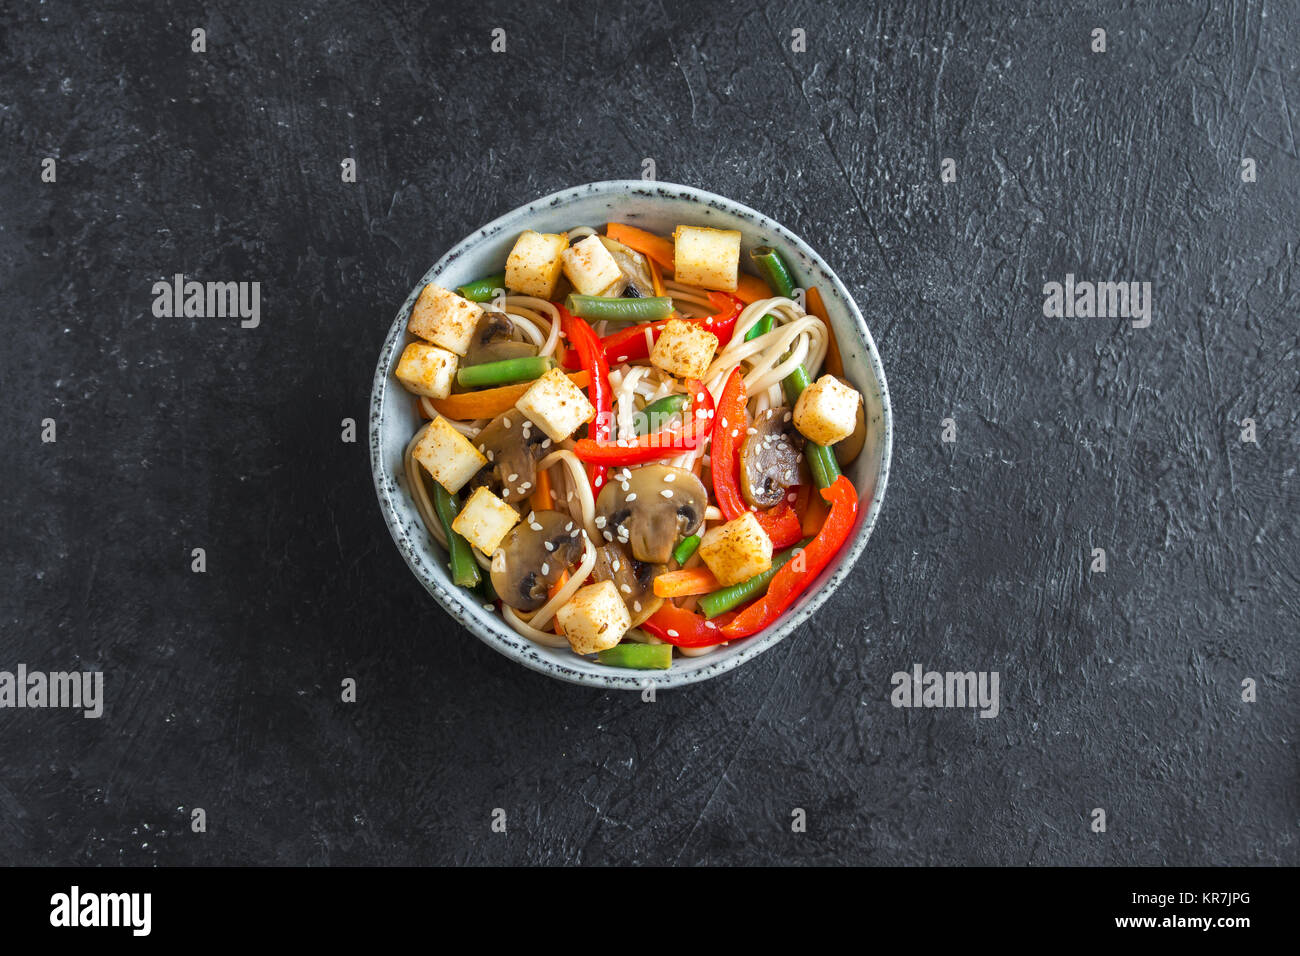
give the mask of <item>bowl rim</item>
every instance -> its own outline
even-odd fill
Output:
[[[858,306],[840,279],[815,249],[776,220],[740,202],[693,186],[659,181],[603,180],[562,189],[511,209],[462,238],[427,270],[399,309],[381,345],[371,390],[369,429],[371,469],[380,508],[391,536],[416,579],[454,621],[499,653],[535,671],[566,682],[605,689],[638,690],[676,688],[698,683],[731,671],[778,643],[811,618],[853,569],[865,549],[883,505],[892,457],[892,412],[886,377],[877,346]],[[384,407],[395,350],[403,340],[409,307],[418,290],[441,274],[446,267],[504,228],[506,223],[544,208],[549,210],[579,198],[604,195],[625,195],[630,191],[646,197],[665,196],[664,190],[672,190],[675,198],[688,198],[752,221],[755,227],[776,234],[811,260],[822,271],[859,330],[866,345],[866,357],[879,388],[883,429],[880,468],[872,500],[852,541],[826,582],[774,627],[743,644],[737,652],[698,669],[612,673],[592,673],[565,666],[538,653],[536,647],[508,627],[498,616],[499,626],[486,627],[473,615],[454,605],[440,592],[441,585],[414,562],[416,547],[399,518],[395,494],[403,492],[385,466],[382,438]]]

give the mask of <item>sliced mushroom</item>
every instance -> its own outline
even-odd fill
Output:
[[[531,343],[519,340],[516,328],[509,316],[502,312],[484,311],[477,324],[463,361],[463,365],[474,365],[514,358],[534,356],[538,355],[538,347]]]
[[[780,502],[790,487],[799,483],[799,467],[803,439],[785,419],[787,410],[782,407],[766,409],[756,417],[742,446],[740,456],[741,492],[750,504],[761,508],[772,507]]]
[[[708,500],[703,484],[689,471],[664,465],[652,464],[637,468],[614,471],[596,501],[596,526],[601,529],[606,541],[619,541],[627,545],[636,560],[652,564],[667,563],[677,540],[696,532],[702,524]]]
[[[511,409],[494,419],[473,439],[480,450],[490,461],[469,484],[470,489],[481,486],[487,488],[508,503],[513,504],[528,498],[536,487],[536,464],[547,453],[541,444],[547,440],[547,435],[516,409]]]
[[[866,427],[864,405],[865,401],[859,401],[857,409],[857,416],[854,431],[847,437],[836,443],[833,448],[838,464],[842,467],[849,464],[858,457],[864,447],[866,436]],[[854,388],[846,379],[837,376],[840,382],[850,388]]]
[[[513,528],[503,543],[492,556],[491,579],[493,586],[503,602],[516,610],[527,612],[535,611],[546,603],[549,589],[556,584],[568,568],[579,561],[584,549],[583,534],[577,523],[567,514],[552,510],[534,511]]]
[[[611,254],[617,264],[622,274],[621,278],[601,293],[606,296],[651,297],[655,295],[653,279],[647,262],[644,256],[625,245],[601,235],[600,241]]]
[[[593,574],[597,581],[609,580],[615,584],[627,607],[634,627],[641,623],[655,613],[663,603],[663,599],[654,595],[653,580],[665,570],[665,566],[638,561],[621,543],[606,543],[597,549]]]

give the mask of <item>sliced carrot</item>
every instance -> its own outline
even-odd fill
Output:
[[[805,537],[818,535],[829,512],[828,506],[820,494],[810,494],[807,510],[803,518],[802,529]]]
[[[649,270],[651,274],[654,293],[656,297],[661,297],[665,295],[665,292],[661,270],[657,262],[653,259],[648,259]]]
[[[485,390],[456,393],[442,399],[430,399],[430,402],[440,415],[457,420],[469,420],[492,418],[512,408],[533,383],[525,382]],[[577,386],[584,387],[588,384],[588,374],[585,370],[568,374],[568,378]]]
[[[756,276],[741,272],[738,278],[738,285],[734,294],[746,304],[750,304],[758,300],[772,297],[774,293],[764,280]]]
[[[554,598],[569,580],[569,572],[565,570],[555,584],[548,589],[548,601]],[[565,632],[557,617],[553,617],[553,630],[556,635],[564,636]]]
[[[822,320],[827,329],[828,337],[828,349],[824,364],[824,369],[826,373],[842,378],[844,374],[842,357],[820,293],[815,286],[806,291],[806,302],[809,313]]]
[[[674,253],[674,243],[670,240],[630,225],[618,223],[607,223],[606,234],[609,238],[623,244],[655,261],[667,273],[671,273],[675,268]]]
[[[710,593],[719,589],[720,585],[713,573],[706,568],[693,568],[666,572],[656,577],[653,584],[654,592],[657,597],[673,598]]]
[[[536,477],[536,487],[529,499],[530,507],[535,511],[548,510],[552,509],[552,487],[548,471],[538,471]]]

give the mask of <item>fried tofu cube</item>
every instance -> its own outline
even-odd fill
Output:
[[[674,234],[674,261],[676,281],[718,291],[735,292],[738,282],[741,236],[740,231],[687,226],[678,226]]]
[[[486,555],[491,556],[501,542],[520,519],[515,509],[484,487],[479,486],[474,491],[452,523],[453,530]]]
[[[797,400],[793,413],[793,421],[797,430],[807,439],[823,446],[833,445],[852,434],[856,426],[859,406],[862,400],[860,393],[827,373],[805,389]]]
[[[558,368],[552,368],[533,383],[515,404],[516,408],[542,429],[554,441],[562,441],[570,436],[580,426],[594,418],[595,409],[582,390],[578,387]]]
[[[552,297],[563,266],[563,255],[569,245],[566,234],[542,234],[528,229],[519,236],[506,262],[505,281],[507,288],[525,295],[548,299]]]
[[[651,364],[679,378],[701,378],[712,361],[719,342],[717,336],[695,324],[671,318],[665,325],[650,354]]]
[[[708,530],[702,538],[698,550],[702,560],[723,587],[745,581],[769,569],[772,563],[773,547],[771,540],[752,512],[747,511],[737,518]]]
[[[622,274],[614,257],[596,235],[591,235],[562,252],[563,270],[578,294],[597,295],[620,279]]]
[[[395,376],[407,389],[415,394],[435,398],[445,398],[450,394],[458,363],[456,354],[441,348],[420,342],[413,342],[406,345],[395,371]]]
[[[413,456],[427,470],[430,475],[450,493],[455,494],[487,463],[487,459],[465,436],[440,417],[432,421],[413,451]]]
[[[616,646],[631,626],[630,614],[613,581],[606,580],[580,588],[569,602],[558,610],[556,617],[574,652],[581,655],[593,653]]]
[[[483,310],[479,305],[433,283],[425,286],[413,307],[408,323],[408,330],[420,338],[462,356],[466,353]]]

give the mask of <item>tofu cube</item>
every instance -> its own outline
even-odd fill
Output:
[[[727,586],[745,581],[771,568],[773,549],[772,542],[752,512],[747,511],[738,518],[710,529],[703,535],[698,549],[701,559],[722,585]]]
[[[738,285],[741,233],[735,230],[721,230],[704,227],[678,226],[674,234],[674,260],[676,281],[718,291],[734,292]]]
[[[414,306],[407,326],[411,333],[433,344],[453,352],[459,356],[465,355],[483,310],[480,306],[450,291],[430,283],[423,289]]]
[[[622,274],[614,257],[595,234],[575,244],[563,252],[563,271],[577,292],[586,295],[597,295],[620,279]]]
[[[558,368],[552,368],[532,384],[516,402],[515,407],[540,428],[554,441],[562,441],[570,436],[580,426],[594,418],[595,409],[582,390],[578,387]]]
[[[440,417],[433,420],[413,451],[413,456],[427,470],[430,475],[450,493],[455,494],[487,463],[487,459],[465,436]]]
[[[551,300],[563,266],[563,255],[568,246],[567,236],[563,234],[541,234],[528,229],[519,236],[506,262],[505,281],[507,288],[525,295]]]
[[[606,580],[580,588],[570,601],[558,610],[556,617],[574,652],[578,654],[590,654],[616,646],[631,626],[631,616],[614,582]]]
[[[650,354],[651,364],[679,378],[702,378],[712,361],[719,341],[716,335],[695,324],[671,318],[665,325]]]
[[[793,421],[797,430],[807,439],[823,446],[833,445],[853,433],[856,426],[859,405],[862,400],[860,393],[827,373],[805,389],[797,400],[793,413]]]
[[[521,518],[515,509],[484,487],[479,486],[474,491],[452,523],[453,530],[486,555],[491,556],[504,538]]]
[[[415,394],[439,399],[447,397],[450,393],[458,363],[458,357],[450,351],[420,342],[413,342],[406,345],[395,371],[396,377],[407,389]]]

